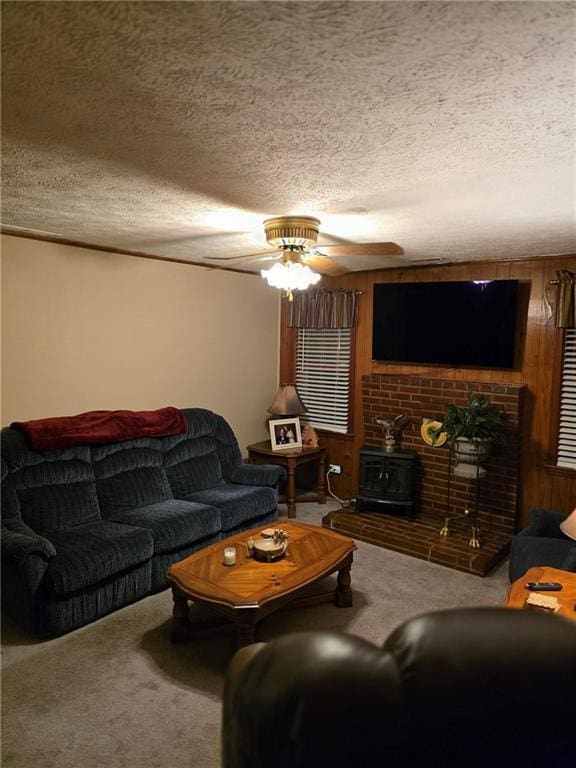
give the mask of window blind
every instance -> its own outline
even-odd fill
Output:
[[[347,433],[349,425],[349,412],[352,328],[332,329],[299,328],[297,334],[296,385],[308,412],[302,416],[302,421],[316,428],[342,433]]]
[[[564,358],[561,382],[560,411],[557,461],[557,466],[576,469],[576,328],[565,328]]]

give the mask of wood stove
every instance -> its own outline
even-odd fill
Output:
[[[387,451],[378,447],[365,445],[360,450],[359,492],[356,498],[356,510],[361,512],[364,507],[371,506],[384,512],[401,512],[413,519],[416,515],[416,471],[418,459],[418,454],[414,451]]]

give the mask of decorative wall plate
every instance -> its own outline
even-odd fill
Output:
[[[424,419],[421,429],[421,436],[425,443],[430,446],[439,447],[445,444],[447,439],[447,432],[441,432],[438,433],[435,431],[442,427],[442,422],[429,419]]]

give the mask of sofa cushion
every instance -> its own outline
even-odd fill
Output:
[[[162,456],[159,439],[144,438],[125,442],[93,447],[92,454],[98,495],[103,518],[110,518],[121,512],[159,502],[173,497],[166,475],[162,466]]]
[[[222,478],[226,478],[231,467],[242,462],[241,454],[236,437],[230,426],[223,417],[205,409],[197,408],[193,409],[184,409],[183,413],[188,423],[188,431],[182,435],[170,436],[162,439],[162,447],[164,452],[166,468],[172,467],[186,459],[205,455],[215,450],[219,461],[219,473]],[[190,486],[185,489],[178,490],[172,485],[176,497],[212,486],[216,484],[213,479],[198,483],[197,477],[194,487]],[[187,444],[184,450],[189,454],[173,453],[174,449],[181,444]],[[201,479],[204,472],[198,470]]]
[[[97,520],[101,518],[96,490],[94,472],[91,462],[90,450],[87,446],[71,448],[46,455],[29,449],[25,439],[17,430],[6,428],[2,430],[2,457],[9,472],[3,479],[4,515],[11,516],[20,514],[23,520],[38,533],[45,533]]]
[[[109,519],[118,523],[140,527],[149,530],[152,536],[154,544],[154,554],[169,552],[189,545],[218,533],[221,529],[221,515],[218,509],[193,502],[175,499],[170,499],[164,501],[120,513]]]
[[[189,494],[219,485],[223,482],[221,465],[216,448],[216,440],[210,436],[193,438],[184,434],[178,442],[172,441],[172,445],[164,452],[163,463],[173,493],[176,498],[186,498]]]
[[[151,533],[145,529],[123,525],[108,521],[98,521],[67,529],[52,532],[49,537],[56,550],[56,555],[52,557],[46,570],[43,583],[48,591],[55,595],[68,594],[88,587],[125,571],[151,558],[153,551],[153,543]]]
[[[86,481],[39,486],[19,491],[19,496],[22,519],[35,531],[43,534],[99,520],[100,514],[98,499],[94,482]]]
[[[53,636],[60,635],[96,620],[102,616],[148,595],[151,589],[151,559],[132,567],[128,570],[111,578],[87,587],[79,592],[60,595],[51,595],[38,605],[36,628],[42,635]]]
[[[225,484],[214,488],[194,493],[188,496],[188,500],[217,507],[220,511],[222,522],[222,530],[227,531],[237,528],[249,520],[262,517],[276,509],[277,505],[277,495],[275,490],[267,487],[249,486],[240,486],[232,484]]]

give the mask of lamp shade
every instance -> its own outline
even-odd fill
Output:
[[[303,403],[294,384],[281,384],[272,405],[266,410],[274,416],[295,416],[307,412],[307,409]]]
[[[576,507],[566,518],[560,525],[560,528],[565,535],[572,539],[576,540]]]

